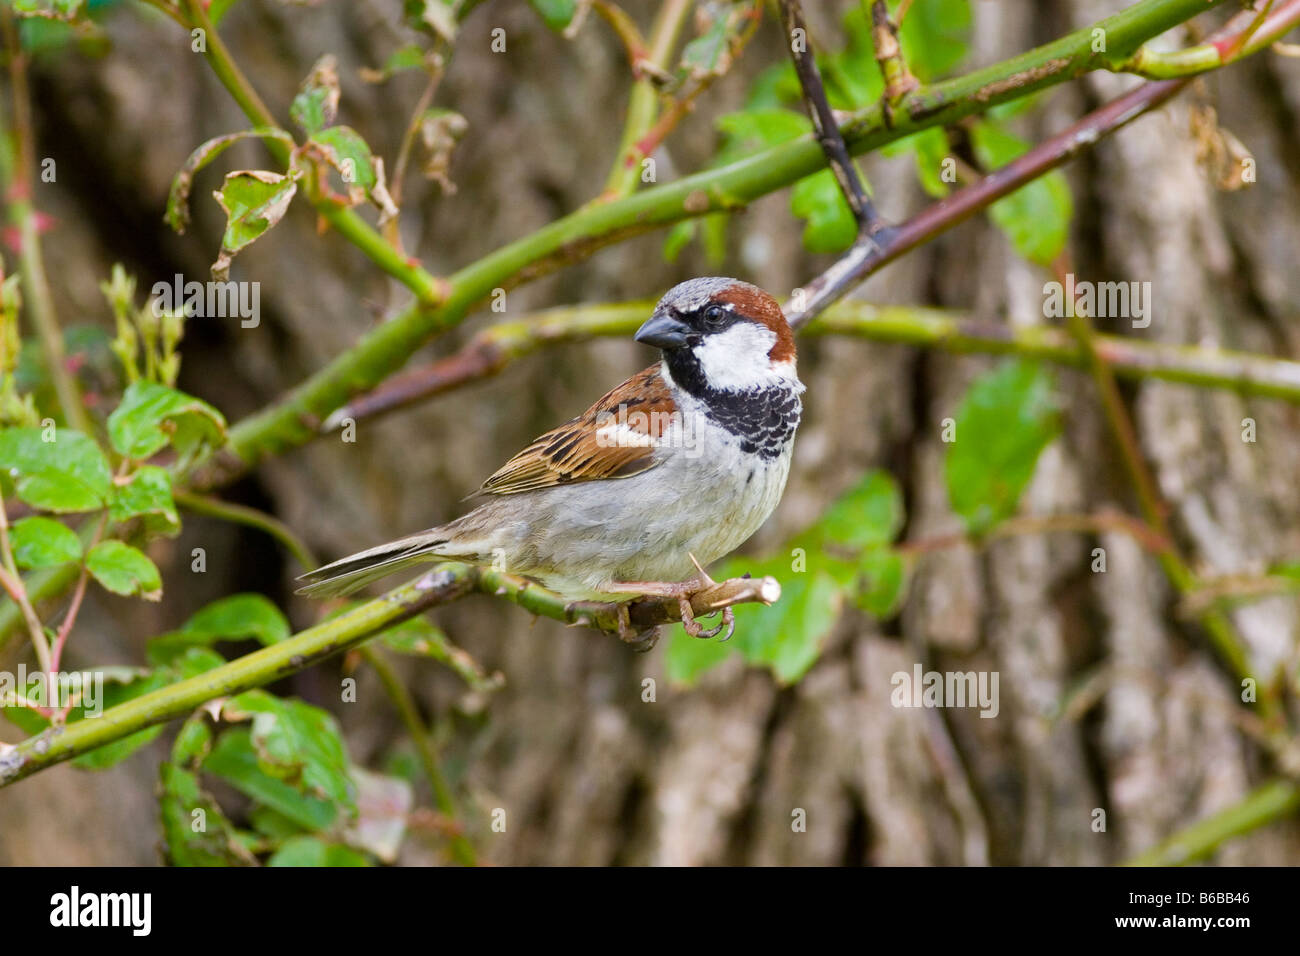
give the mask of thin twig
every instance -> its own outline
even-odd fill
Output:
[[[888,226],[880,218],[861,180],[827,98],[815,57],[799,0],[781,0],[780,7],[788,45],[817,141],[857,223],[859,236],[870,240],[886,230]],[[892,126],[892,121],[887,118],[886,124]]]
[[[283,544],[304,570],[311,570],[319,565],[309,548],[288,525],[271,515],[254,508],[178,489],[173,493],[176,504],[188,511],[255,528],[265,532]]]

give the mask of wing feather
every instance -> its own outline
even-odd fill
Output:
[[[483,483],[480,491],[501,496],[577,482],[629,477],[655,467],[661,459],[655,454],[659,440],[677,409],[658,364],[641,372],[602,397],[583,414],[538,437]]]

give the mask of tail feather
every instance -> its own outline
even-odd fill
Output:
[[[449,543],[443,529],[434,529],[368,549],[346,557],[300,576],[298,580],[305,583],[295,593],[316,597],[339,596],[349,594],[369,584],[404,568],[425,562],[435,557],[451,557],[440,550]]]

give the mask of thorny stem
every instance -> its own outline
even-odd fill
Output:
[[[396,672],[391,663],[376,647],[367,645],[360,649],[362,656],[375,672],[415,745],[425,773],[430,783],[436,805],[443,816],[451,820],[458,819],[458,814],[454,795],[439,766],[436,749],[409,691]],[[476,866],[477,858],[473,845],[461,834],[451,836],[450,845],[455,860],[465,866]]]

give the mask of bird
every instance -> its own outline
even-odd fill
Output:
[[[627,601],[647,596],[677,599],[688,634],[713,638],[725,624],[729,638],[735,627],[730,607],[716,628],[706,629],[692,615],[689,596],[712,582],[703,567],[735,550],[755,533],[777,507],[787,483],[805,388],[797,376],[795,338],[778,302],[759,287],[730,277],[702,277],[677,284],[665,294],[633,338],[661,350],[661,360],[608,392],[582,414],[535,439],[481,484],[484,503],[454,521],[353,554],[300,576],[300,594],[322,597],[346,594],[416,563],[444,559],[489,566],[532,579],[569,600]]]

